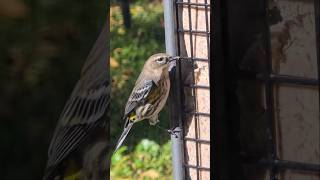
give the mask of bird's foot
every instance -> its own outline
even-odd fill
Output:
[[[155,125],[159,122],[158,115],[156,115],[152,117],[149,119],[149,124],[154,126]]]
[[[158,127],[160,129],[165,130],[171,135],[175,136],[175,138],[178,138],[178,135],[176,133],[180,132],[180,130],[175,130],[175,128],[167,129],[162,127],[158,125],[155,126]]]
[[[154,126],[155,125],[160,121],[157,119],[153,120],[149,120],[149,124]]]
[[[174,128],[166,130],[170,133],[168,134],[170,134],[174,136],[176,137],[174,138],[178,138],[178,135],[176,133],[180,132],[180,130],[174,130]]]

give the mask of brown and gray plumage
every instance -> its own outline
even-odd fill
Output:
[[[169,70],[170,62],[178,59],[178,57],[171,57],[164,53],[160,53],[153,55],[146,61],[142,70],[129,97],[126,105],[123,119],[125,120],[125,124],[123,132],[120,137],[116,145],[115,152],[120,147],[130,130],[133,124],[140,121],[145,119],[149,119],[150,125],[155,125],[158,121],[158,115],[164,106],[168,97],[170,88]]]
[[[110,82],[109,77],[108,50],[108,24],[103,29],[88,56],[82,69],[80,78],[75,87],[60,116],[49,147],[47,165],[44,179],[62,179],[66,174],[66,169],[70,160],[79,161],[82,169],[80,179],[105,179],[106,175],[100,175],[107,172],[93,172],[98,170],[93,166],[101,166],[99,171],[103,171],[101,168],[107,168],[105,163],[107,151],[107,132],[106,127],[109,123],[102,118],[109,104]]]

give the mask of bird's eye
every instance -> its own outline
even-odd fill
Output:
[[[156,60],[158,63],[163,63],[164,62],[164,58],[160,58]]]

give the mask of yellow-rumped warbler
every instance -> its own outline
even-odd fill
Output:
[[[102,118],[106,109],[109,105],[110,96],[110,88],[108,54],[108,21],[89,54],[83,67],[81,72],[81,76],[74,89],[61,114],[54,132],[48,152],[48,159],[46,169],[43,180],[60,179],[77,179],[86,179],[95,180],[108,178],[108,164],[106,161],[108,152],[108,143],[106,135],[109,133],[107,127],[109,122]]]
[[[179,57],[173,57],[168,55],[164,53],[160,53],[153,55],[146,61],[142,70],[129,97],[126,105],[123,119],[125,120],[125,124],[123,132],[120,137],[116,145],[115,152],[120,147],[130,130],[133,124],[140,121],[145,119],[149,119],[150,125],[155,125],[158,121],[158,115],[164,106],[169,94],[170,88],[169,70],[170,62],[174,61],[179,59]]]

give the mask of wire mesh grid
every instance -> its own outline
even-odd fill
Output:
[[[207,63],[208,67],[210,62],[210,24],[209,20],[210,12],[210,5],[208,0],[204,0],[200,3],[189,0],[185,1],[179,0],[175,0],[175,6],[177,22],[182,19],[181,14],[177,13],[183,11],[187,14],[184,19],[186,21],[187,27],[181,27],[181,24],[177,23],[176,31],[178,40],[178,42],[181,41],[181,37],[186,34],[184,41],[189,44],[188,51],[189,52],[188,56],[183,56],[182,50],[179,43],[178,44],[178,54],[182,60],[191,61],[193,66],[192,79],[193,84],[184,84],[180,86],[183,92],[183,88],[191,88],[193,96],[194,111],[190,112],[186,112],[185,109],[182,109],[182,116],[180,124],[183,128],[182,132],[183,142],[183,149],[186,149],[187,142],[191,142],[195,143],[195,154],[189,154],[189,156],[195,156],[195,165],[188,162],[186,153],[184,153],[184,166],[186,177],[191,177],[186,175],[189,175],[189,170],[192,169],[196,171],[196,179],[200,179],[202,171],[210,172],[210,167],[205,167],[201,166],[200,159],[200,146],[203,144],[210,145],[210,140],[206,139],[202,139],[199,135],[199,116],[206,117],[210,120],[210,113],[202,112],[199,111],[197,101],[197,90],[202,89],[200,90],[210,91],[210,85],[200,85],[196,83],[194,69],[197,62]],[[200,58],[195,55],[194,40],[195,36],[200,36],[205,38],[206,44],[206,48],[207,58]],[[192,26],[194,20],[192,9],[197,9],[199,8],[204,9],[205,25],[204,31]],[[186,125],[185,123],[186,117],[193,117],[192,120],[194,124],[194,137],[186,137]]]
[[[284,75],[277,74],[273,72],[272,64],[271,45],[271,35],[270,28],[268,22],[268,16],[266,16],[265,25],[265,34],[268,40],[266,41],[267,69],[267,73],[260,73],[255,75],[255,78],[262,81],[264,83],[266,104],[266,110],[268,122],[267,133],[268,134],[269,146],[268,153],[269,151],[269,157],[263,158],[259,158],[248,156],[244,157],[244,163],[257,164],[265,166],[269,169],[270,173],[270,180],[277,180],[279,173],[283,170],[287,170],[289,169],[294,170],[307,171],[315,173],[320,173],[320,164],[306,163],[299,162],[293,161],[289,161],[280,159],[276,156],[278,155],[277,148],[275,124],[274,100],[274,87],[280,84],[291,84],[307,86],[315,87],[319,87],[319,93],[320,95],[319,79],[320,79],[319,40],[319,0],[314,0],[315,11],[316,33],[316,41],[318,72],[318,79],[306,78]],[[265,0],[265,10],[268,10],[268,0]],[[320,103],[320,96],[319,98],[319,105]],[[266,14],[269,12],[265,12]]]

